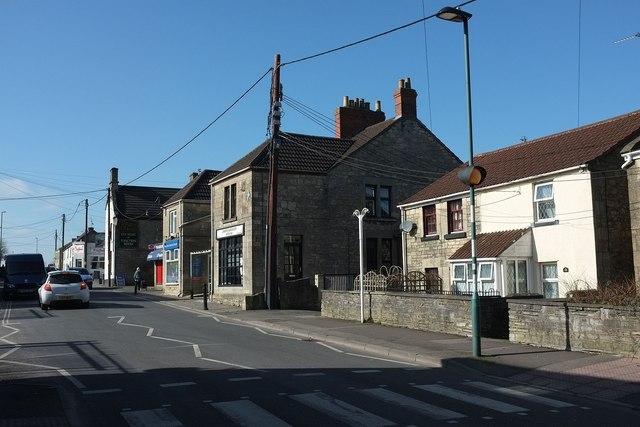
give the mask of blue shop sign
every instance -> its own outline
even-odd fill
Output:
[[[179,239],[174,239],[176,240],[165,241],[164,244],[164,250],[166,251],[176,249],[180,248],[179,247]]]

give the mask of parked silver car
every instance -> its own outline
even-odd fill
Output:
[[[50,306],[64,304],[81,304],[83,308],[89,307],[90,297],[90,291],[87,285],[79,273],[70,271],[54,271],[48,273],[47,278],[42,286],[38,290],[38,295],[40,307],[46,311]]]
[[[78,272],[82,277],[85,282],[91,291],[93,284],[93,277],[91,273],[85,268],[77,267],[69,267],[68,270]]]

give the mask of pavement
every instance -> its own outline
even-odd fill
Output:
[[[193,298],[165,296],[160,290],[151,287],[138,293],[140,297],[151,299],[176,308],[241,322],[261,329],[294,335],[305,340],[312,340],[355,352],[368,353],[379,357],[397,359],[428,367],[459,369],[469,370],[484,375],[501,378],[513,382],[617,404],[640,411],[640,358],[631,358],[614,355],[566,351],[513,343],[507,340],[481,338],[481,357],[473,357],[471,338],[462,336],[323,317],[316,311],[290,310],[247,310],[208,301],[206,311],[202,295],[197,295]],[[124,288],[123,292],[134,292],[128,288]]]

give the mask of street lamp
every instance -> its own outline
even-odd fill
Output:
[[[435,15],[439,18],[447,21],[463,23],[464,35],[466,80],[468,123],[469,151],[469,158],[468,167],[463,168],[458,176],[462,182],[469,186],[470,212],[471,251],[472,271],[472,279],[473,291],[471,301],[472,343],[473,357],[481,357],[480,324],[477,273],[476,223],[475,214],[475,193],[474,186],[480,184],[484,178],[486,171],[479,167],[474,167],[473,160],[473,142],[472,119],[471,89],[470,74],[469,48],[468,31],[468,20],[473,16],[470,13],[463,11],[458,8],[444,7]]]
[[[365,207],[361,211],[355,210],[352,215],[358,217],[359,227],[359,255],[360,277],[360,293],[361,323],[364,323],[364,276],[364,267],[363,244],[363,219],[365,215],[370,211]]]

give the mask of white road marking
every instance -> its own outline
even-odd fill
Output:
[[[321,342],[317,342],[317,344],[327,348],[335,352],[340,353],[344,353],[344,351],[343,351],[325,343]]]
[[[393,392],[383,388],[360,389],[361,392],[380,400],[384,401],[386,403],[390,403],[401,407],[430,417],[439,420],[447,420],[452,419],[465,418],[466,415],[450,410],[426,403],[416,399]]]
[[[84,390],[83,389],[82,394],[87,395],[102,394],[119,392],[123,391],[119,388],[113,388],[111,389],[106,389],[88,390]]]
[[[16,346],[5,353],[1,355],[0,354],[0,359],[2,359],[16,351],[20,349],[20,347],[18,346]]]
[[[345,354],[352,356],[370,359],[375,360],[384,361],[399,364],[410,366],[418,366],[418,365],[414,363],[404,362],[396,360],[384,358],[376,357],[373,356],[360,354],[346,352]]]
[[[85,389],[86,387],[85,385],[67,371],[64,369],[57,369],[57,371],[67,379],[79,389]]]
[[[565,402],[526,392],[521,389],[520,390],[511,388],[501,387],[482,382],[469,382],[465,385],[471,385],[472,387],[507,395],[525,400],[544,405],[556,408],[571,407],[576,405],[566,402]]]
[[[261,380],[262,378],[263,377],[254,376],[252,377],[242,377],[228,378],[227,380],[231,382],[250,381],[257,380]]]
[[[238,425],[249,427],[260,427],[264,426],[279,427],[291,427],[289,424],[257,405],[250,401],[243,400],[234,401],[211,403],[211,405]]]
[[[174,383],[160,384],[160,387],[166,388],[179,387],[195,385],[197,384],[194,382],[180,382],[178,383]]]
[[[178,427],[184,425],[178,421],[169,410],[163,408],[161,409],[130,411],[122,412],[121,414],[125,420],[130,426],[134,427]]]
[[[430,385],[417,385],[414,387],[427,391],[447,397],[462,401],[463,402],[469,404],[483,407],[505,413],[524,412],[528,411],[528,409],[507,403],[477,395],[447,387],[435,384]]]
[[[296,401],[326,414],[347,424],[355,426],[381,427],[395,425],[393,422],[372,413],[368,412],[350,404],[320,392],[321,393],[308,393],[288,396]]]
[[[199,359],[202,360],[220,364],[236,367],[244,369],[253,370],[260,372],[265,372],[262,370],[247,366],[233,363],[214,359],[203,357]]]

